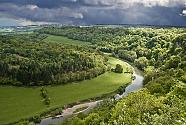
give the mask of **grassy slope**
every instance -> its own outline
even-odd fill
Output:
[[[48,35],[48,37],[44,39],[45,42],[49,42],[60,43],[66,44],[70,45],[68,44],[79,45],[88,45],[92,44],[88,42],[83,42],[76,40],[69,39],[65,37],[62,36]]]
[[[107,72],[93,79],[65,85],[57,86],[50,87],[50,86],[46,87],[49,93],[49,97],[51,98],[51,103],[50,108],[53,107],[60,106],[71,103],[90,98],[100,96],[100,95],[112,92],[118,88],[119,87],[125,84],[130,82],[131,78],[130,74],[119,74],[111,72]],[[32,116],[38,112],[42,112],[42,111],[47,109],[47,107],[43,105],[41,99],[42,99],[39,94],[40,94],[40,87],[34,88],[10,87],[4,87],[0,86],[0,124],[3,124],[19,120],[21,118],[25,118],[31,116]],[[108,62],[111,66],[115,66],[117,64],[122,64],[125,70],[126,65],[123,61],[110,57],[109,61]]]

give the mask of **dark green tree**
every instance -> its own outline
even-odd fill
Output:
[[[123,68],[122,65],[118,64],[116,64],[116,66],[114,70],[116,73],[122,73],[123,72]]]

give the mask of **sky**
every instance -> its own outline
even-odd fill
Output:
[[[133,24],[156,25],[165,25],[182,26],[186,26],[186,0],[0,0],[0,26],[8,26],[23,25],[54,24],[52,23],[71,25],[81,25],[102,24]]]

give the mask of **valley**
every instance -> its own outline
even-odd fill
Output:
[[[101,100],[103,100],[86,113],[78,113],[57,123],[61,125],[85,125],[96,124],[111,125],[124,124],[128,125],[135,124],[148,124],[152,125],[161,124],[173,125],[177,124],[184,125],[186,122],[186,104],[185,100],[186,88],[186,34],[185,28],[167,27],[131,27],[89,26],[85,27],[79,26],[48,26],[42,26],[29,33],[8,33],[0,35],[0,124],[7,124],[26,125],[30,123],[38,124],[47,117],[55,117],[74,106],[91,103]],[[85,109],[82,107],[75,112]]]

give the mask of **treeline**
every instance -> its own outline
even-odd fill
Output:
[[[118,102],[105,102],[104,104],[93,111],[88,115],[80,115],[64,122],[63,124],[74,124],[78,125],[93,124],[107,124],[111,125],[124,124],[128,125],[135,124],[153,125],[158,124],[166,124],[170,125],[181,124],[186,124],[186,100],[185,102],[186,89],[186,29],[182,28],[122,28],[94,27],[67,27],[57,28],[54,30],[50,30],[55,28],[53,27],[41,29],[42,32],[49,33],[53,33],[53,35],[62,35],[72,39],[77,39],[83,41],[87,41],[92,43],[92,47],[101,51],[105,52],[109,52],[116,56],[129,61],[133,63],[140,69],[144,71],[144,84],[145,88],[138,92],[131,94],[127,97]]]
[[[153,66],[156,68],[166,64],[166,61],[170,60],[171,56],[179,56],[177,57],[181,59],[181,58],[185,60],[186,57],[182,58],[184,53],[183,48],[180,46],[184,45],[180,43],[179,44],[173,41],[177,36],[184,36],[185,32],[186,32],[185,29],[179,28],[173,28],[167,29],[159,28],[161,29],[143,28],[125,28],[119,27],[121,28],[95,27],[46,27],[38,31],[41,33],[66,36],[66,37],[92,43],[93,44],[91,47],[95,48],[104,52],[108,52],[113,53],[117,55],[121,58],[135,63],[139,68],[143,70],[149,65]],[[177,38],[178,39],[184,39],[182,38]]]
[[[87,79],[93,78],[100,74],[104,73],[106,70],[106,58],[101,55],[93,50],[80,47],[72,46],[65,46],[60,44],[50,43],[45,43],[40,41],[45,37],[45,35],[34,33],[36,34],[29,34],[24,36],[18,35],[4,36],[0,36],[0,84],[7,85],[5,84],[20,85],[39,85],[60,84]]]

